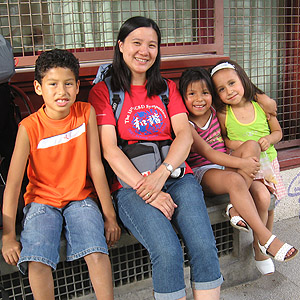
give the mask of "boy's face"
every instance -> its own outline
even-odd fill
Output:
[[[196,81],[189,84],[186,91],[185,102],[187,108],[191,115],[196,117],[199,116],[204,116],[208,111],[210,115],[210,108],[212,104],[212,96],[204,81],[202,80],[198,80],[200,81]]]
[[[71,105],[75,102],[77,93],[79,92],[79,81],[80,80],[76,81],[74,73],[68,68],[55,67],[48,70],[45,75],[42,79],[42,84],[35,80],[34,83],[35,92],[39,95],[42,96],[45,104],[45,111],[48,117],[52,119],[63,119],[69,114]]]

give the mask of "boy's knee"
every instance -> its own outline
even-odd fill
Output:
[[[52,268],[50,266],[43,263],[34,261],[30,261],[29,263],[28,261],[28,271],[32,273],[32,272],[36,273],[40,273],[41,274],[47,272],[52,272]]]
[[[89,265],[94,265],[101,264],[109,260],[109,258],[107,254],[99,252],[93,252],[95,253],[91,253],[85,256],[84,258],[88,266]]]

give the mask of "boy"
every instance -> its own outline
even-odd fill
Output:
[[[30,284],[35,299],[54,299],[54,288],[52,272],[59,260],[60,237],[63,226],[67,244],[67,261],[83,257],[87,263],[94,290],[98,299],[113,299],[112,275],[107,246],[111,245],[119,239],[120,231],[111,199],[110,193],[101,159],[98,133],[95,112],[89,103],[75,102],[79,89],[79,62],[72,54],[65,50],[56,49],[42,53],[36,62],[34,86],[36,93],[43,97],[44,105],[35,113],[21,121],[19,128],[4,195],[3,212],[3,257],[8,264],[17,265],[23,274],[28,270]],[[22,246],[16,241],[15,220],[19,192],[27,161],[29,183],[25,194],[24,223],[20,241]],[[104,223],[96,202],[96,194],[99,197],[103,211]],[[88,173],[92,179],[96,193],[88,177]]]

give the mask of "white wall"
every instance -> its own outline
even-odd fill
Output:
[[[292,218],[293,217],[300,216],[300,168],[296,168],[288,170],[281,171],[281,175],[285,185],[287,192],[287,197],[276,203],[275,216],[275,222],[284,219]]]

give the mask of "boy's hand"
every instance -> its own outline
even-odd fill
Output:
[[[104,225],[106,241],[108,246],[109,247],[113,246],[120,238],[121,234],[121,229],[119,226],[115,217],[111,217],[113,218],[105,218]]]
[[[261,151],[265,151],[270,147],[270,143],[266,137],[263,137],[259,139],[258,141],[259,145],[260,143]]]
[[[167,219],[171,220],[173,214],[175,209],[177,206],[173,201],[171,197],[168,193],[162,192],[160,192],[156,198],[150,203],[149,204],[158,209],[164,214]]]
[[[246,157],[248,158],[243,158],[243,162],[240,168],[239,169],[247,174],[249,177],[254,178],[255,178],[256,175],[260,168],[260,166],[259,159],[255,157]]]
[[[3,239],[2,253],[3,257],[6,262],[7,263],[11,265],[17,265],[20,256],[21,248],[21,244],[15,240],[10,240],[4,241]]]

